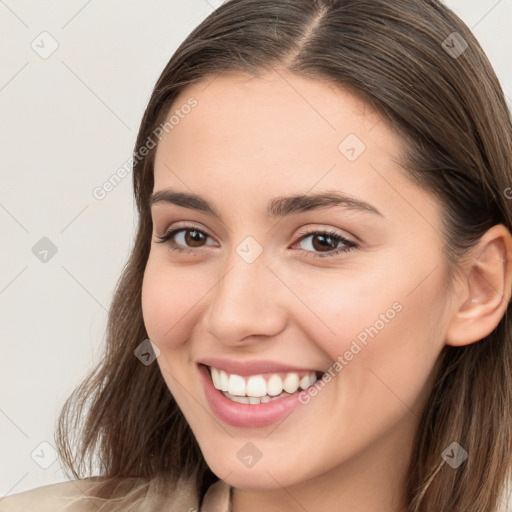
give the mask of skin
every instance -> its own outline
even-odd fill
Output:
[[[504,313],[511,284],[511,234],[502,226],[492,227],[466,262],[452,288],[446,288],[446,260],[442,250],[440,205],[433,196],[412,183],[394,159],[400,154],[401,140],[384,120],[358,97],[322,82],[301,78],[282,70],[256,78],[233,72],[185,88],[172,106],[175,110],[192,96],[199,102],[158,144],[154,172],[154,191],[170,188],[203,196],[222,214],[223,222],[205,213],[170,204],[153,205],[153,237],[142,290],[143,315],[149,337],[161,351],[157,360],[164,379],[194,432],[207,463],[217,476],[233,486],[233,511],[334,510],[397,512],[403,510],[404,478],[420,416],[433,383],[439,354],[445,344],[462,345],[477,341],[494,329]],[[256,429],[236,428],[219,421],[210,410],[195,363],[205,356],[242,360],[272,360],[327,371],[365,328],[371,326],[397,302],[402,308],[307,405],[301,406],[277,425]],[[321,192],[333,189],[373,204],[383,216],[336,206],[275,219],[266,218],[267,201],[278,196]],[[313,231],[332,230],[360,245],[348,252],[322,258],[317,236],[297,234],[302,227]],[[176,244],[196,252],[178,253],[157,238],[184,222],[209,235],[198,243],[184,230],[174,237]],[[348,134],[355,134],[367,147],[355,161],[349,161],[337,148]],[[255,239],[264,252],[250,265],[235,250],[248,235]],[[251,440],[263,457],[248,469],[236,455]],[[335,240],[323,250],[333,252],[343,244]]]

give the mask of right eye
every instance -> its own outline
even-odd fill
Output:
[[[183,235],[180,235],[181,239],[184,244],[192,244],[199,243],[209,237],[209,235],[193,226],[183,226],[172,230],[162,235],[156,235],[159,241],[155,243],[168,243],[170,249],[176,251],[189,253],[196,252],[197,249],[191,248],[188,246],[178,245],[174,239],[177,234],[183,232]],[[187,233],[191,233],[191,236],[187,236]]]

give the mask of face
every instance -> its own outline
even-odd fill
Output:
[[[182,113],[158,144],[154,170],[153,235],[142,290],[143,317],[150,338],[160,351],[157,362],[166,383],[194,432],[207,463],[217,475],[236,487],[267,489],[327,479],[348,469],[399,465],[408,455],[421,412],[433,381],[433,370],[442,348],[450,310],[450,297],[444,288],[445,260],[442,251],[440,207],[432,195],[414,185],[396,162],[402,142],[382,118],[354,95],[324,83],[281,72],[256,78],[241,74],[227,74],[184,88],[172,107]],[[201,202],[191,202],[169,192],[199,195]],[[329,194],[330,200],[307,197]],[[163,242],[158,238],[174,232]]]

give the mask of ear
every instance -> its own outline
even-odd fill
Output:
[[[446,334],[446,345],[461,346],[481,340],[489,334],[496,328],[505,312],[512,293],[512,237],[508,229],[504,225],[500,224],[492,227],[483,235],[476,246],[470,250],[472,256],[463,264],[462,275],[462,291],[454,305],[455,309]]]

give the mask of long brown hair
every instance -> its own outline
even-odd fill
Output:
[[[229,0],[208,16],[177,49],[159,77],[142,120],[134,152],[136,156],[159,125],[163,124],[176,97],[188,85],[230,71],[242,71],[258,76],[268,70],[283,69],[304,77],[351,89],[381,113],[404,141],[403,164],[410,178],[441,200],[446,259],[455,272],[460,257],[494,224],[503,224],[512,231],[512,207],[504,193],[512,179],[512,125],[503,92],[489,61],[468,27],[448,8],[436,0]],[[141,510],[142,500],[153,494],[152,510],[165,510],[165,503],[179,477],[185,475],[195,479],[199,501],[210,483],[218,479],[207,466],[191,430],[166,385],[157,365],[143,365],[134,355],[134,349],[147,337],[141,310],[141,285],[150,247],[152,224],[148,201],[153,188],[154,147],[144,159],[134,159],[133,182],[139,217],[135,243],[117,286],[109,312],[105,353],[97,367],[67,400],[59,418],[56,440],[62,461],[77,479],[92,475],[98,463],[99,490],[110,510]],[[405,497],[409,512],[496,512],[510,471],[512,450],[512,347],[510,305],[496,329],[483,340],[461,347],[445,346],[441,354],[437,378],[421,418],[408,473],[408,485]],[[454,471],[440,455],[455,440],[469,453],[468,460]]]

